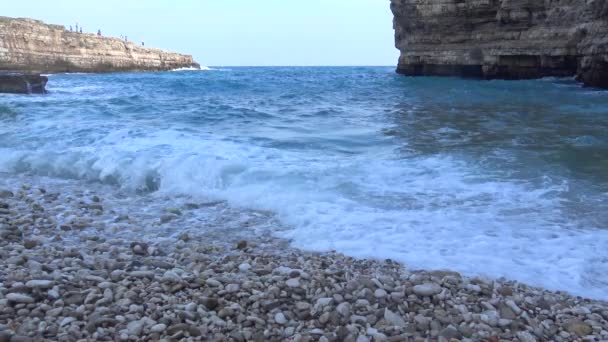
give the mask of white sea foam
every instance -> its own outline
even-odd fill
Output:
[[[177,68],[170,71],[176,72],[185,71],[208,71],[215,70],[206,66],[202,66],[198,68],[194,67],[187,67]]]
[[[290,229],[277,233],[292,240],[297,247],[321,251],[334,249],[358,257],[389,258],[402,261],[414,268],[449,268],[469,274],[482,274],[495,277],[503,276],[552,289],[568,290],[576,294],[607,299],[608,266],[604,261],[607,257],[608,231],[581,226],[568,220],[562,210],[560,194],[568,191],[568,183],[548,180],[540,186],[483,177],[486,172],[452,156],[441,155],[389,160],[373,159],[368,155],[346,159],[255,147],[208,136],[203,139],[172,130],[163,130],[140,136],[128,130],[117,130],[90,146],[68,148],[61,153],[45,150],[0,150],[0,171],[30,170],[39,174],[101,181],[117,184],[128,190],[139,190],[157,186],[159,196],[185,194],[195,197],[228,200],[233,206],[273,211]]]

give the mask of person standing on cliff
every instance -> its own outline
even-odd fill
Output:
[[[80,29],[80,33],[83,33],[82,26]]]
[[[75,27],[77,33],[79,29],[78,24],[77,22],[75,26]]]
[[[97,35],[98,37],[102,37],[102,34],[100,29],[98,29]]]
[[[144,41],[142,41],[141,44],[143,46],[145,46]]]
[[[73,30],[73,28],[71,24],[70,26],[70,32],[74,31]]]

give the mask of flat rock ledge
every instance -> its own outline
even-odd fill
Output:
[[[15,72],[0,72],[0,93],[29,94],[42,94],[46,93],[46,89],[45,89],[48,78],[39,74],[35,74]]]
[[[608,303],[530,287],[514,281],[470,278],[448,271],[411,271],[391,260],[358,260],[336,253],[311,253],[285,247],[285,241],[272,238],[258,238],[226,244],[210,242],[205,234],[182,233],[173,238],[148,241],[126,241],[116,238],[98,222],[99,212],[110,213],[115,209],[99,195],[81,194],[69,200],[60,196],[61,189],[34,189],[26,185],[21,188],[0,190],[0,342],[23,341],[199,341],[473,341],[608,341]]]

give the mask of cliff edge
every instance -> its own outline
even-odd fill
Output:
[[[608,88],[608,0],[602,0],[391,0],[391,8],[394,15],[395,43],[401,54],[397,69],[399,73],[410,75],[444,75],[487,78],[521,79],[551,76],[576,76],[587,85]]]
[[[75,72],[109,72],[132,71],[162,71],[185,67],[197,67],[198,65],[191,56],[141,46],[117,38],[107,37],[99,37],[95,34],[71,32],[62,26],[46,24],[38,20],[28,19],[0,17],[0,70],[40,73]]]

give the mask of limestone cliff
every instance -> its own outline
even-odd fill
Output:
[[[198,66],[193,60],[192,56],[168,52],[158,49],[143,47],[117,38],[99,37],[94,34],[72,32],[59,25],[49,25],[37,20],[0,17],[0,70],[20,71],[49,73],[60,72],[104,72],[127,71],[159,71],[185,67]]]
[[[608,0],[391,0],[394,22],[396,46],[401,52],[397,70],[401,73],[412,75],[450,75],[513,79],[576,75],[588,85],[608,87]]]

